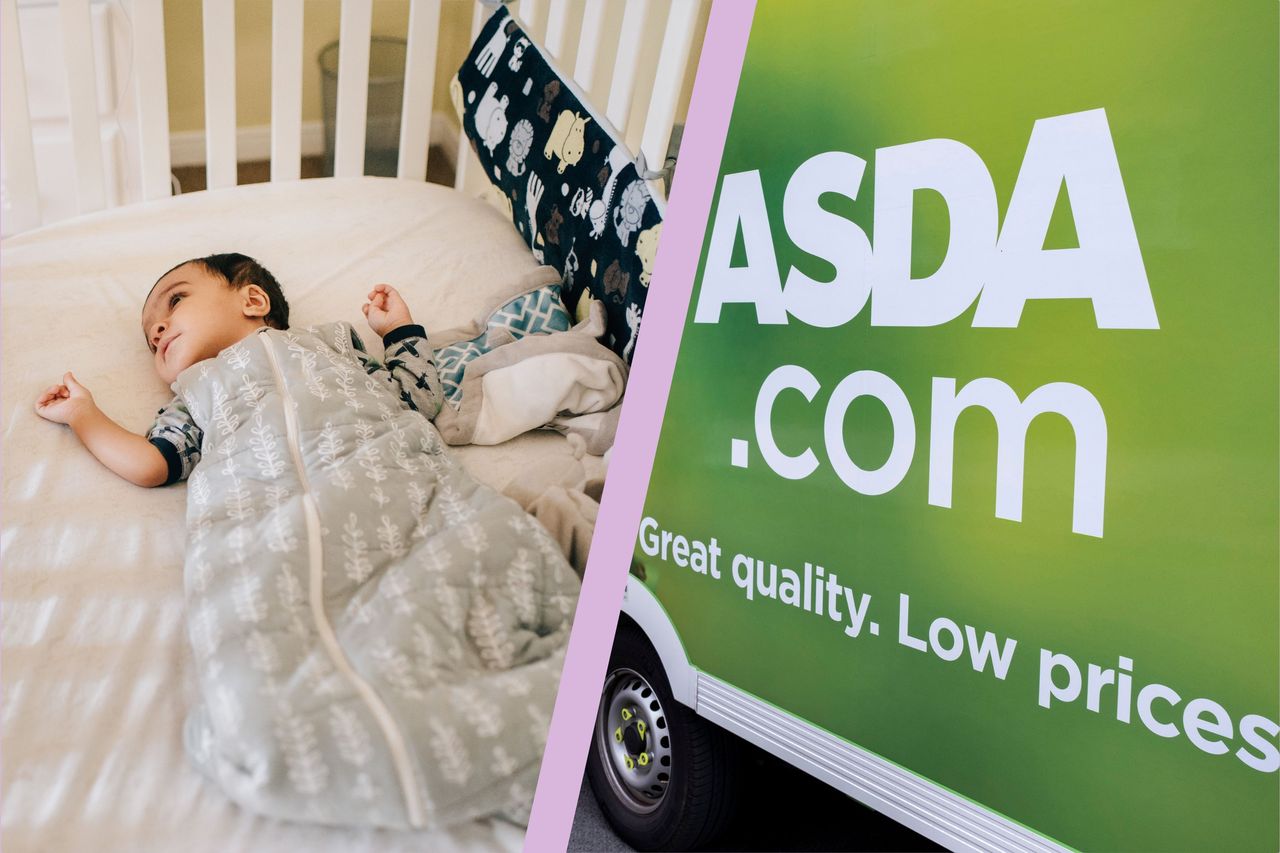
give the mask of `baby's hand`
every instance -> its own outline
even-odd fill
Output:
[[[48,420],[63,424],[71,424],[74,419],[84,413],[95,409],[96,405],[90,392],[76,381],[71,372],[67,372],[63,378],[64,384],[50,386],[37,399],[35,408],[38,415]]]
[[[377,284],[368,295],[369,301],[362,308],[372,330],[380,337],[399,327],[413,322],[408,307],[396,289],[386,284]]]

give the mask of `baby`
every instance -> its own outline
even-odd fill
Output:
[[[513,502],[474,480],[450,458],[432,422],[444,399],[426,338],[396,288],[380,283],[369,292],[363,313],[386,347],[383,363],[370,356],[352,326],[344,321],[291,330],[282,289],[269,271],[244,254],[221,254],[186,261],[161,276],[144,302],[141,325],[157,373],[175,393],[145,436],[129,432],[103,413],[71,373],[38,397],[36,412],[69,427],[104,465],[135,484],[154,487],[189,478],[185,575],[187,621],[201,697],[184,725],[184,745],[197,767],[244,806],[281,818],[397,828],[421,827],[499,813],[520,817],[529,808],[578,588],[577,579],[549,534]]]
[[[186,261],[166,273],[155,283],[142,308],[142,328],[157,374],[169,385],[187,368],[213,357],[262,328],[288,329],[289,307],[274,276],[250,257],[238,254],[222,254]],[[68,371],[60,384],[49,387],[37,400],[36,411],[43,418],[70,426],[93,455],[119,476],[141,486],[164,486],[188,475],[196,453],[189,434],[177,442],[164,436],[165,426],[160,420],[147,437],[127,432],[98,408],[90,392]],[[429,349],[402,344],[396,347],[397,360],[389,361],[389,380],[413,380],[400,390],[402,401],[432,419],[440,409],[442,394]],[[368,295],[363,310],[373,332],[383,337],[386,348],[410,338],[426,339],[423,327],[413,324],[407,304],[393,287],[380,283]]]

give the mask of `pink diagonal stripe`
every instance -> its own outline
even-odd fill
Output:
[[[639,336],[603,498],[577,610],[525,842],[525,850],[541,853],[566,849],[593,725],[644,501],[719,168],[755,6],[755,0],[716,0],[712,7],[680,151],[678,180],[674,182],[643,320],[644,334]]]

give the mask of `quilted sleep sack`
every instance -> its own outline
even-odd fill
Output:
[[[579,582],[549,535],[514,502],[473,480],[449,455],[429,417],[440,408],[441,389],[420,327],[404,327],[388,336],[384,365],[369,356],[349,323],[283,331],[267,328],[180,373],[150,435],[170,461],[171,479],[189,475],[184,583],[200,698],[183,732],[187,750],[198,767],[236,801],[256,812],[287,819],[396,828],[439,825],[491,814],[528,815]]]

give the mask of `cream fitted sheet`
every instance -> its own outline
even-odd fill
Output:
[[[439,185],[368,177],[253,185],[189,195],[92,215],[0,242],[0,304],[2,341],[3,499],[0,539],[0,733],[3,762],[0,841],[5,851],[311,851],[513,849],[521,844],[523,829],[499,820],[481,821],[445,832],[404,834],[347,831],[275,822],[244,813],[199,777],[185,759],[179,734],[191,691],[182,591],[185,484],[145,490],[119,479],[97,463],[66,427],[41,420],[32,409],[38,392],[71,369],[107,413],[132,430],[143,432],[171,393],[154,374],[140,328],[141,303],[154,280],[181,259],[236,250],[255,257],[276,275],[289,299],[294,326],[343,319],[355,323],[372,353],[382,349],[359,310],[371,285],[384,281],[398,287],[428,333],[461,325],[506,296],[535,262],[511,224],[490,207]],[[576,465],[569,444],[557,434],[539,431],[493,448],[467,447],[457,451],[471,473],[500,489],[529,468],[553,478]],[[603,475],[603,463],[588,456],[587,474]]]

